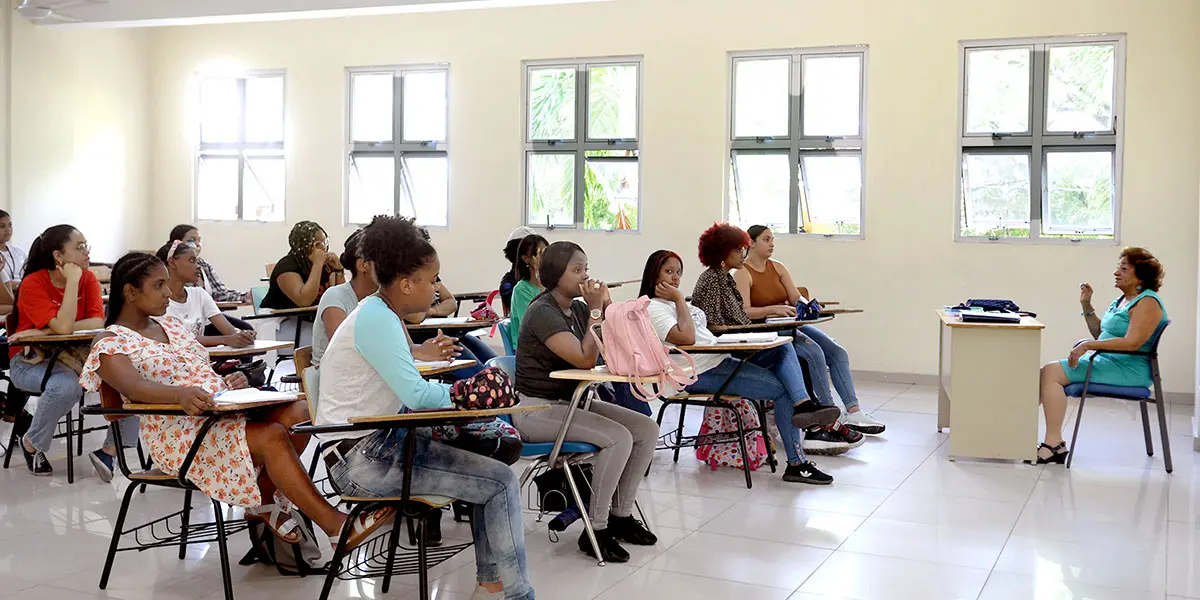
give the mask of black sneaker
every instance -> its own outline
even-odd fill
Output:
[[[840,415],[840,411],[837,407],[819,405],[816,401],[809,400],[794,406],[794,414],[792,418],[792,424],[801,430],[813,427],[827,427],[835,422]]]
[[[594,530],[602,556],[601,560],[606,562],[621,563],[628,562],[630,558],[629,554],[614,537],[609,530]],[[581,551],[592,558],[596,558],[592,545],[585,529],[580,536],[578,544]]]
[[[43,453],[39,451],[30,452],[26,448],[23,438],[17,441],[24,456],[28,468],[30,472],[37,476],[49,476],[53,474],[53,469]]]
[[[607,529],[613,536],[617,540],[640,546],[649,546],[657,544],[658,538],[646,528],[644,523],[632,516],[620,517],[610,514],[609,519],[609,524]]]
[[[835,431],[824,429],[811,429],[805,433],[802,447],[805,453],[830,456],[840,455],[850,450],[850,445],[841,434]]]
[[[830,485],[833,481],[833,477],[817,469],[816,464],[808,460],[797,465],[788,465],[782,477],[783,481],[788,482],[794,482],[815,485]]]
[[[838,422],[831,428],[833,432],[842,437],[849,445],[850,449],[858,448],[865,443],[865,436],[861,433],[850,428],[846,425]]]
[[[441,524],[444,511],[440,510],[434,510],[427,514],[425,523],[426,533],[426,545],[430,547],[441,547],[443,540]]]

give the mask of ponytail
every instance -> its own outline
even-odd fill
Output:
[[[164,264],[158,257],[147,253],[137,252],[132,252],[125,255],[114,264],[110,277],[110,296],[106,314],[105,323],[106,327],[113,325],[123,309],[125,298],[124,293],[126,284],[138,287],[143,283],[153,269]]]

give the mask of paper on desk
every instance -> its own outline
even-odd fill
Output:
[[[252,388],[226,391],[217,394],[214,398],[217,404],[224,405],[248,404],[260,402],[275,401],[297,400],[299,396],[295,393],[281,392],[260,390]]]
[[[716,341],[719,344],[762,344],[774,342],[780,336],[774,332],[748,332],[746,333],[730,333],[717,336]]]
[[[794,322],[798,319],[795,317],[769,317],[764,321],[768,324]]]
[[[425,371],[446,368],[454,366],[463,366],[471,364],[474,361],[463,359],[451,361],[428,361],[416,360],[414,361],[419,371]]]
[[[427,318],[420,323],[422,326],[431,325],[465,324],[472,319],[469,317],[444,317],[440,318]]]

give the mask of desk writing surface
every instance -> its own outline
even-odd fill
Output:
[[[549,374],[551,379],[582,381],[607,382],[630,383],[637,381],[637,378],[610,373],[605,365],[591,369],[569,369],[554,371]],[[661,377],[656,375],[639,378],[642,383],[651,384],[661,382]]]
[[[419,374],[423,377],[432,377],[479,365],[476,361],[465,359],[450,361],[437,361],[433,362],[419,361],[415,361]]]
[[[704,353],[718,353],[741,352],[766,350],[776,348],[792,342],[792,338],[781,336],[774,341],[765,343],[744,344],[738,343],[723,343],[685,346],[678,346],[679,349],[689,353],[693,353],[697,354]]]
[[[812,325],[829,322],[833,320],[834,316],[830,315],[820,317],[816,319],[804,320],[797,320],[774,322],[758,322],[747,325],[733,325],[721,326],[715,325],[709,327],[710,331],[717,333],[747,332],[760,331],[783,330],[796,328],[805,325]]]
[[[1001,329],[1026,330],[1040,330],[1045,328],[1045,325],[1036,320],[1035,318],[1027,316],[1021,316],[1021,323],[985,323],[963,322],[957,313],[947,313],[940,309],[936,311],[943,324],[956,328]]]
[[[257,355],[279,350],[284,350],[292,348],[294,344],[291,342],[268,340],[255,340],[254,345],[241,348],[237,348],[223,345],[207,348],[210,357],[225,358],[229,357],[248,356]]]
[[[438,319],[428,319],[419,324],[405,324],[406,328],[411,331],[427,331],[440,329],[444,331],[468,331],[492,327],[497,322],[488,320],[478,320],[459,318],[457,321],[452,318],[448,321],[440,318]]]
[[[347,422],[354,424],[361,423],[382,423],[414,421],[433,419],[463,419],[495,417],[506,414],[515,414],[536,412],[553,408],[549,405],[518,405],[506,408],[474,410],[451,410],[421,411],[389,415],[366,417],[350,417]]]
[[[9,344],[14,346],[31,345],[65,344],[69,343],[90,342],[105,329],[92,329],[77,332],[70,334],[44,334],[28,335],[22,336],[17,333],[17,339],[9,338]]]

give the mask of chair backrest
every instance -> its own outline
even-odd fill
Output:
[[[297,375],[302,375],[303,371],[312,366],[312,359],[313,351],[311,346],[304,346],[295,350],[293,357],[295,368]]]
[[[317,406],[319,399],[319,369],[313,368],[311,364],[312,352],[312,346],[304,346],[295,351],[293,357],[297,375],[299,376],[301,392],[305,394],[309,412],[310,420],[315,421]]]
[[[262,302],[269,290],[269,286],[255,286],[250,288],[253,311],[256,315],[260,314]]]
[[[1152,360],[1157,359],[1159,345],[1166,328],[1170,325],[1170,320],[1166,320],[1159,325],[1150,340],[1151,344],[1149,351]]]
[[[503,371],[511,378],[515,379],[516,375],[516,357],[510,355],[508,356],[500,356],[492,358],[485,363],[485,367],[498,367]]]
[[[511,356],[515,354],[514,348],[512,342],[510,327],[512,321],[508,318],[500,320],[497,324],[497,328],[500,334],[506,355]]]
[[[265,266],[266,276],[270,278],[273,273],[276,263],[267,263]]]
[[[102,382],[99,390],[99,394],[102,408],[109,409],[119,409],[123,407],[123,399],[119,393],[107,383]],[[119,420],[124,417],[113,415],[106,415],[105,419],[110,422]]]
[[[808,300],[812,300],[808,288],[803,286],[798,286],[797,289],[798,293],[804,298]]]

